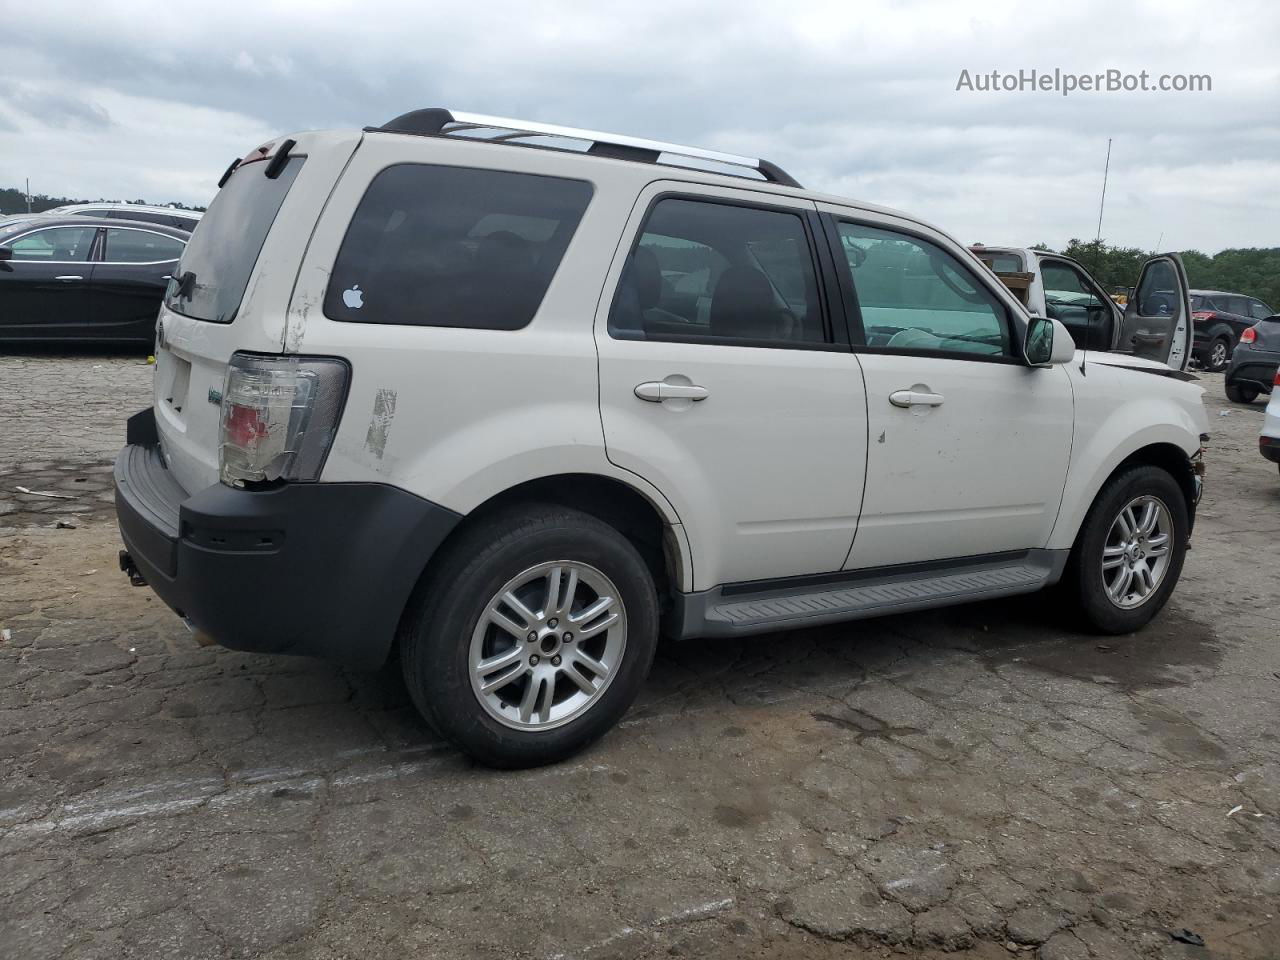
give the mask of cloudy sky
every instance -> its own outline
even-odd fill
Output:
[[[1075,1],[1070,3],[942,2],[688,0],[684,3],[418,2],[61,2],[0,2],[0,186],[20,186],[29,175],[34,193],[206,203],[228,160],[281,131],[379,123],[411,108],[431,105],[608,130],[765,156],[811,187],[901,208],[934,221],[967,242],[1060,244],[1095,233],[1107,138],[1114,140],[1103,235],[1113,243],[1174,249],[1280,245],[1280,8],[1275,2]],[[956,89],[961,75],[1056,69],[1073,73],[1210,74],[1212,92],[980,92]]]

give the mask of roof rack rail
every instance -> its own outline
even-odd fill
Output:
[[[768,182],[799,188],[800,184],[780,167],[766,160],[688,146],[569,127],[454,111],[442,108],[423,108],[405,113],[377,127],[365,127],[366,131],[432,136],[443,136],[473,130],[489,129],[506,132],[484,138],[483,142],[515,143],[529,137],[549,137],[583,141],[589,144],[586,152],[592,155],[659,164],[662,154],[752,170]]]

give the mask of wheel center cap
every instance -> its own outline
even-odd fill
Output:
[[[538,640],[538,646],[544,656],[552,656],[559,652],[562,642],[559,631],[544,627]]]

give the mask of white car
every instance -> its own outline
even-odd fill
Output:
[[[648,672],[660,631],[674,638],[761,633],[1035,591],[1062,581],[1085,622],[1104,632],[1131,632],[1158,612],[1177,583],[1200,492],[1203,392],[1181,370],[1189,337],[1185,283],[1177,260],[1159,257],[1143,270],[1137,302],[1171,294],[1172,313],[1132,318],[1146,354],[1079,355],[1062,324],[1029,312],[962,244],[906,214],[805,190],[768,161],[606,134],[428,108],[367,130],[297,133],[254,150],[230,172],[174,273],[159,319],[153,407],[134,416],[114,471],[124,568],[206,636],[236,650],[315,655],[370,669],[398,644],[409,691],[433,725],[484,763],[518,767],[561,759],[607,731],[631,704]]]
[[[1169,262],[1179,281],[1150,283],[1144,288],[1136,284],[1133,289],[1142,292],[1148,302],[1140,305],[1134,296],[1123,308],[1103,292],[1102,287],[1080,262],[1064,255],[1034,248],[998,247],[975,244],[971,250],[1013,289],[1032,314],[1062,321],[1079,348],[1107,351],[1128,351],[1137,355],[1162,358],[1174,369],[1184,369],[1194,341],[1194,308],[1184,292],[1186,277],[1180,259],[1174,254],[1163,254],[1155,259]],[[1166,342],[1166,323],[1153,330],[1142,317],[1149,315],[1163,317],[1186,316],[1191,339],[1184,340],[1182,329],[1177,330],[1172,344]]]
[[[200,211],[171,207],[113,202],[99,202],[65,205],[48,210],[45,214],[114,219],[119,219],[160,224],[192,232],[198,224],[202,216]]]
[[[1260,453],[1263,457],[1280,465],[1280,390],[1273,389],[1265,413],[1264,425],[1259,440]],[[1280,387],[1280,371],[1277,371],[1274,382],[1276,387]]]

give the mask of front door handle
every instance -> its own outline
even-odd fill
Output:
[[[83,277],[79,275],[64,275],[53,278],[58,281],[79,281],[83,279]]]
[[[890,394],[889,399],[890,403],[898,407],[906,408],[918,405],[925,405],[933,407],[939,406],[945,401],[942,395],[934,393],[909,389],[907,390],[900,390]]]
[[[688,399],[694,401],[700,401],[706,399],[709,395],[709,391],[705,387],[693,384],[685,384],[662,381],[651,381],[638,384],[634,390],[635,395],[640,399],[652,402],[659,402],[675,399]]]

